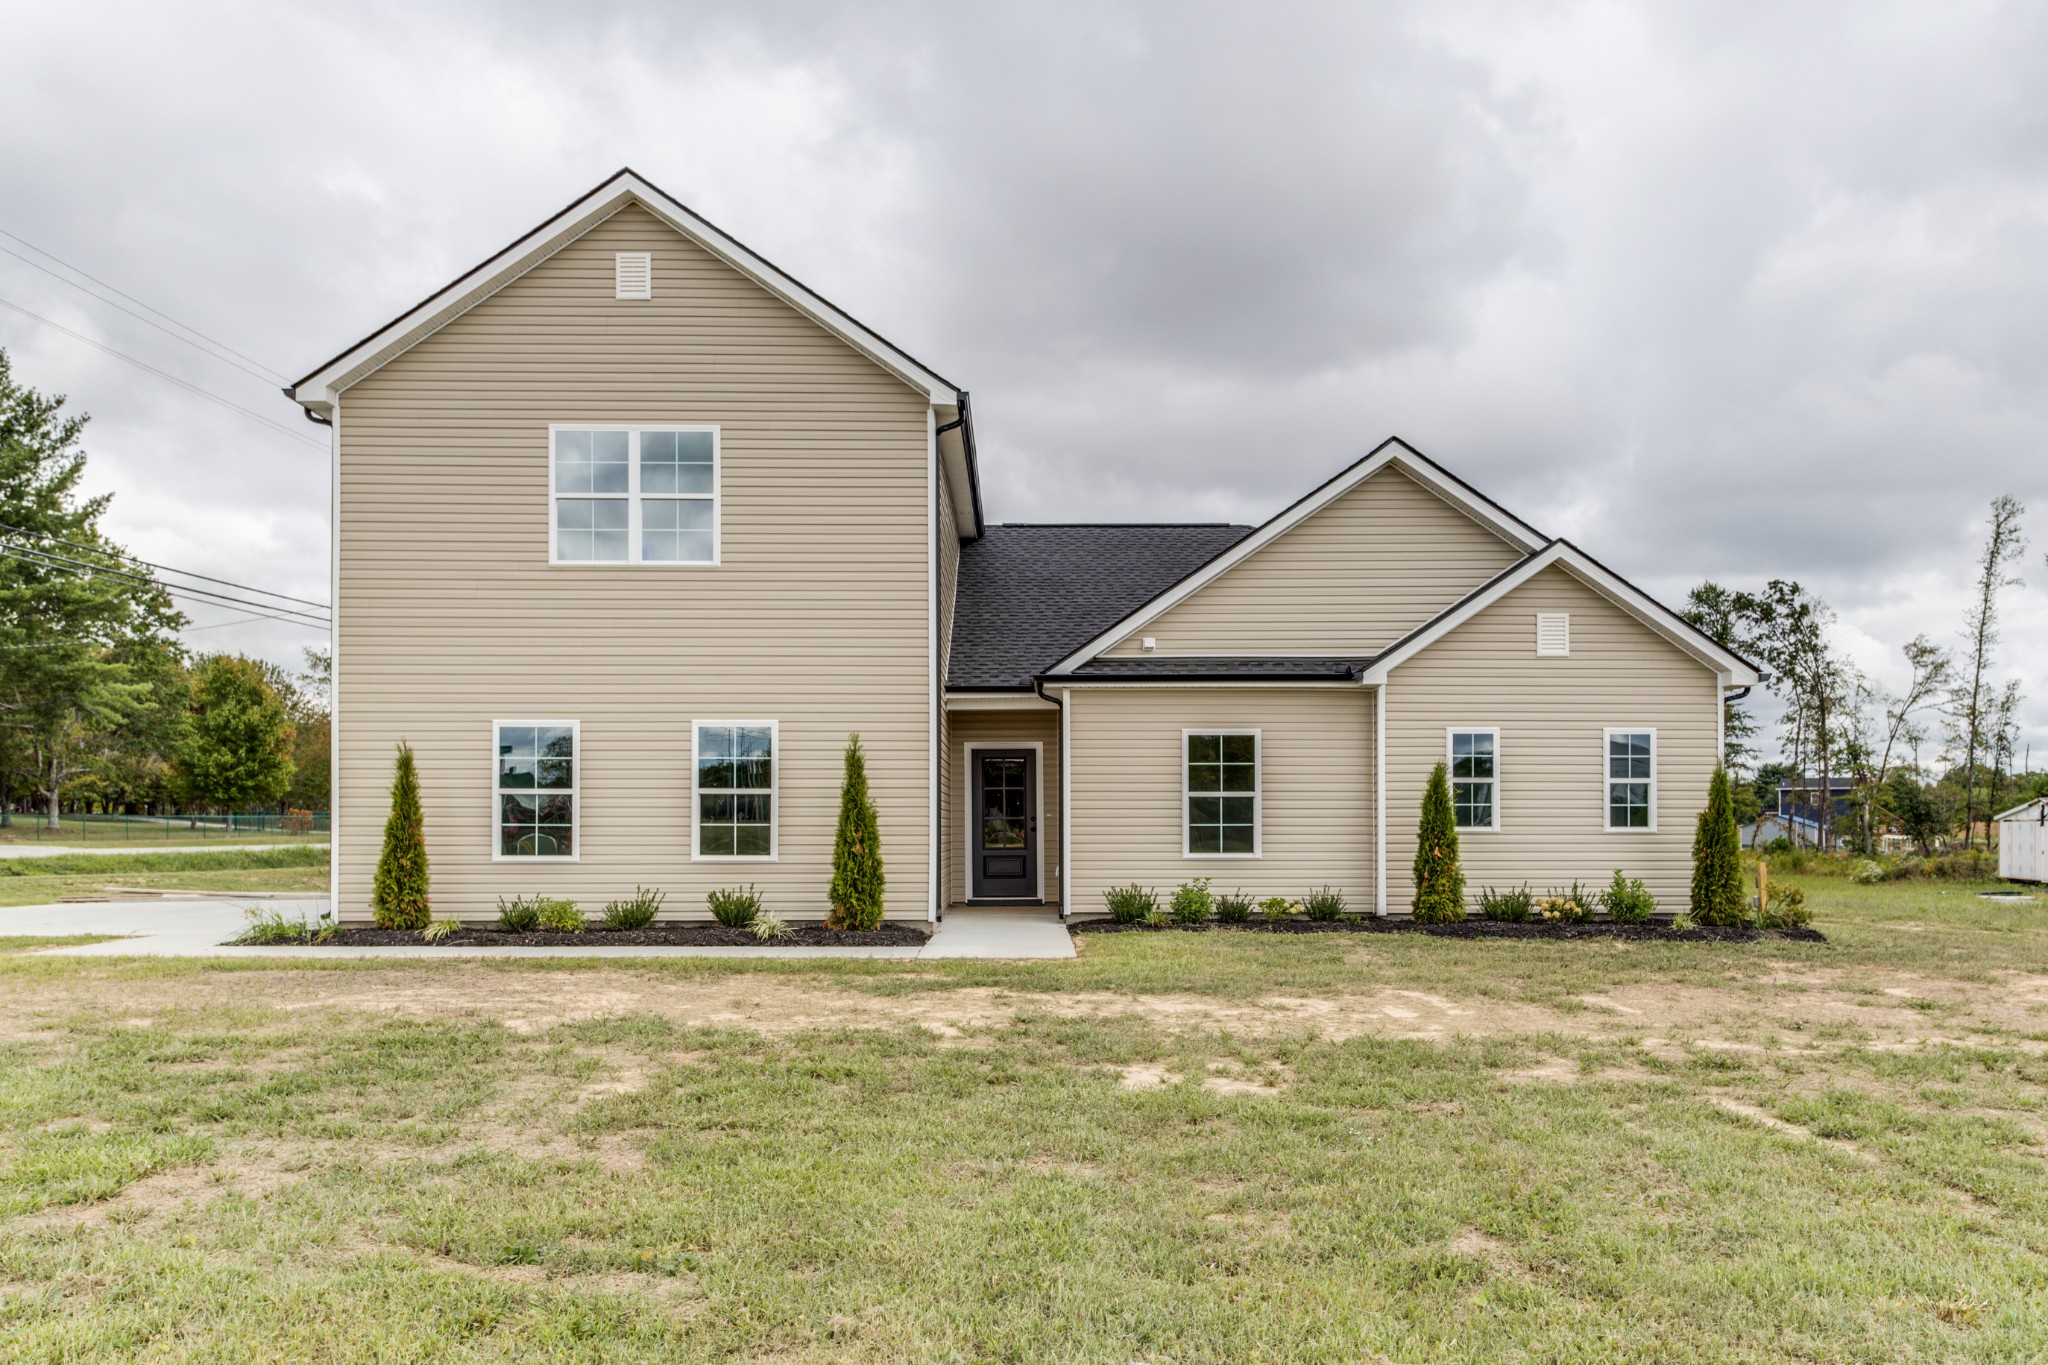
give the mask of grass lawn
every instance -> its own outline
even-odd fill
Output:
[[[1808,893],[1831,944],[1645,945],[1443,941],[1417,937],[1101,936],[1068,963],[112,961],[0,956],[0,1356],[10,1360],[1775,1361],[2040,1360],[2048,1326],[2048,901],[1999,905],[1954,888],[1811,882]]]
[[[226,894],[254,891],[290,891],[323,892],[329,887],[328,852],[322,848],[284,847],[242,851],[190,850],[0,858],[0,907],[52,903],[65,897],[94,895],[107,887],[217,891]]]
[[[118,823],[93,823],[85,830],[75,823],[64,825],[60,831],[44,831],[39,838],[24,827],[18,830],[0,830],[0,859],[18,850],[42,846],[88,849],[101,848],[141,851],[165,848],[197,848],[226,845],[326,846],[331,838],[327,832],[288,834],[276,832],[229,831],[215,827],[200,831],[180,826],[134,825],[126,830]]]

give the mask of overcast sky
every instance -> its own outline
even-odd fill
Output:
[[[1988,501],[2009,492],[2031,506],[2024,586],[2007,595],[2001,673],[2022,678],[2035,767],[2048,766],[2048,23],[2048,6],[1972,4],[1237,4],[459,5],[59,5],[3,0],[9,76],[0,85],[0,226],[292,378],[388,319],[628,163],[974,393],[990,519],[1259,519],[1396,433],[1553,534],[1565,534],[1670,603],[1701,579],[1797,578],[1838,608],[1842,644],[1879,682],[1897,682],[1898,645],[1919,631],[1955,643]],[[92,487],[115,492],[110,528],[141,556],[318,600],[327,597],[328,481],[323,437],[266,379],[212,360],[2,254],[0,296],[274,421],[264,426],[0,306],[0,338],[22,378],[91,412]],[[313,633],[194,606],[191,642],[293,659]]]

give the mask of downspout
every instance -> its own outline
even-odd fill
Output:
[[[1058,701],[1047,695],[1041,678],[1033,678],[1033,692],[1042,700],[1053,704],[1059,711],[1058,735],[1059,777],[1058,807],[1059,811],[1059,885],[1060,917],[1063,921],[1071,917],[1070,875],[1071,823],[1069,815],[1070,797],[1071,741],[1069,701],[1070,689],[1062,689]]]
[[[1384,677],[1375,689],[1375,775],[1376,779],[1375,816],[1376,913],[1380,918],[1387,915],[1387,874],[1386,865],[1387,847],[1386,824],[1387,776],[1386,743],[1386,681]]]

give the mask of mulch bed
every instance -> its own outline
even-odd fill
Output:
[[[912,925],[889,923],[874,931],[833,931],[816,924],[793,924],[790,936],[766,943],[747,929],[730,928],[710,921],[653,925],[641,930],[617,931],[597,926],[580,933],[508,933],[489,928],[466,929],[430,945],[416,931],[347,926],[323,942],[324,947],[388,946],[468,947],[477,946],[570,947],[650,946],[813,947],[920,947],[928,941],[926,933]]]
[[[1371,916],[1353,921],[1313,921],[1297,918],[1273,922],[1257,920],[1237,925],[1175,925],[1121,924],[1102,918],[1071,923],[1072,933],[1168,933],[1239,932],[1276,934],[1357,933],[1406,933],[1458,939],[1609,939],[1664,942],[1747,942],[1770,938],[1819,943],[1828,941],[1819,931],[1810,928],[1766,929],[1698,926],[1682,930],[1659,924],[1627,925],[1598,921],[1575,924],[1509,923],[1474,918],[1450,924],[1421,924],[1411,920]]]

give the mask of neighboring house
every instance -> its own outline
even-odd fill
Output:
[[[1994,816],[1998,833],[1999,875],[2005,880],[2038,882],[2048,881],[2048,798],[2037,798]]]
[[[1823,801],[1821,780],[1816,776],[1802,776],[1780,781],[1776,811],[1795,818],[1803,825],[1817,825]],[[1856,785],[1852,777],[1844,775],[1830,775],[1825,788],[1831,797],[1830,825],[1836,828],[1846,828],[1854,816],[1853,801]]]
[[[417,751],[437,912],[484,918],[502,895],[543,891],[595,907],[641,883],[666,889],[668,914],[700,915],[709,888],[753,882],[776,910],[805,917],[825,912],[843,746],[859,732],[880,817],[892,919],[928,919],[969,901],[1099,912],[1106,887],[1202,878],[1264,897],[1333,884],[1362,912],[1406,913],[1418,807],[1431,767],[1451,763],[1469,886],[1604,881],[1617,866],[1645,879],[1668,911],[1685,905],[1693,824],[1719,751],[1723,694],[1757,683],[1757,671],[1568,543],[1545,536],[1399,441],[1391,439],[1257,529],[1214,525],[986,525],[967,393],[628,170],[294,385],[292,396],[331,427],[335,452],[334,880],[341,917],[365,917],[398,741]]]

